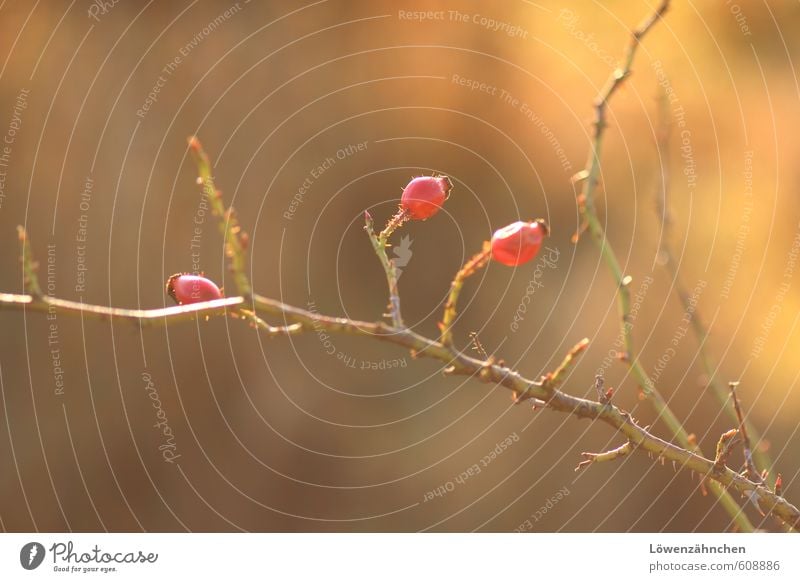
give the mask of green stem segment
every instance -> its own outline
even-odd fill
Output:
[[[233,208],[226,208],[220,192],[216,189],[210,160],[197,137],[193,136],[189,138],[189,148],[197,166],[199,176],[198,180],[209,203],[213,215],[219,219],[219,227],[224,240],[226,254],[238,293],[245,297],[249,297],[252,293],[251,285],[246,273],[246,248],[247,244]]]
[[[21,258],[23,273],[23,281],[24,289],[34,297],[39,298],[43,296],[36,271],[37,265],[33,258],[25,228],[21,225],[17,227],[21,250]]]
[[[393,232],[411,219],[411,215],[404,209],[400,208],[396,214],[388,221],[383,231],[379,234],[378,238],[384,241],[385,245],[387,242]]]
[[[452,327],[457,315],[457,302],[464,283],[466,279],[488,264],[491,259],[491,245],[489,241],[484,242],[482,251],[478,253],[468,260],[456,274],[451,283],[450,290],[443,314],[443,320],[439,325],[441,333],[441,343],[446,346],[453,346],[453,340]]]

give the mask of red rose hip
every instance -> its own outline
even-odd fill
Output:
[[[492,236],[491,245],[492,258],[499,263],[509,266],[519,266],[531,260],[537,255],[543,240],[549,233],[546,223],[540,219],[528,222],[518,221],[496,231]]]
[[[416,220],[425,220],[436,214],[449,196],[452,184],[447,176],[424,176],[412,179],[403,191],[401,199],[401,208],[412,218]]]
[[[167,282],[166,289],[167,293],[178,305],[182,305],[209,301],[223,298],[222,290],[212,281],[202,276],[178,273],[170,277]]]

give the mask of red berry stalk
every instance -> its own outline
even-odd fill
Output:
[[[491,241],[484,242],[482,251],[468,260],[456,274],[451,283],[451,289],[444,310],[443,319],[439,326],[441,333],[441,342],[447,346],[451,346],[453,342],[452,326],[457,315],[456,305],[465,280],[493,260],[508,266],[519,266],[530,261],[537,255],[545,236],[549,235],[549,230],[544,220],[539,219],[529,222],[518,221],[496,231],[493,235]]]
[[[365,228],[375,251],[385,271],[390,295],[389,308],[391,318],[395,327],[404,327],[400,309],[400,301],[397,283],[397,271],[394,261],[388,257],[386,250],[389,238],[394,231],[409,220],[425,220],[435,214],[449,196],[452,185],[449,179],[445,176],[425,176],[412,179],[403,191],[399,210],[388,222],[384,229],[377,236],[374,231],[372,218],[369,212],[365,212]]]
[[[439,326],[441,333],[441,343],[447,346],[451,346],[453,342],[452,326],[457,314],[456,304],[465,280],[486,265],[491,258],[491,244],[486,241],[481,252],[469,259],[456,274],[451,283],[451,289],[444,310],[443,319]]]

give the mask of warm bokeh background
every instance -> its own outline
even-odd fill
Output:
[[[406,320],[422,333],[433,334],[450,277],[493,229],[519,218],[547,217],[558,259],[552,267],[490,268],[466,286],[457,334],[461,346],[475,329],[485,345],[532,378],[552,368],[570,346],[586,335],[593,343],[564,389],[591,396],[593,377],[612,347],[618,327],[613,283],[590,240],[570,243],[578,220],[570,177],[586,163],[594,98],[635,25],[655,2],[448,1],[190,2],[120,2],[102,13],[100,3],[8,0],[0,8],[0,134],[11,140],[0,197],[0,291],[22,291],[15,226],[26,224],[46,282],[49,244],[54,291],[60,297],[123,307],[167,305],[162,283],[171,272],[193,270],[191,240],[200,198],[185,139],[196,132],[216,161],[217,182],[238,210],[252,241],[252,279],[258,292],[325,313],[379,319],[385,304],[385,280],[361,228],[364,208],[383,222],[410,176],[433,171],[449,174],[457,187],[445,210],[429,222],[407,225],[412,255],[400,281]],[[580,452],[622,444],[609,427],[511,405],[508,392],[462,378],[445,378],[437,362],[414,359],[394,346],[350,337],[332,337],[338,360],[315,335],[267,341],[239,322],[222,319],[143,330],[122,323],[6,311],[0,314],[0,526],[5,530],[257,530],[261,531],[514,530],[529,519],[535,531],[723,530],[730,521],[689,475],[640,456],[574,473]],[[703,287],[698,306],[722,383],[738,378],[744,406],[765,437],[790,499],[800,502],[800,414],[797,243],[800,232],[799,48],[800,11],[796,2],[739,1],[726,3],[678,1],[646,40],[627,83],[610,108],[599,209],[634,288],[653,277],[633,329],[641,360],[651,373],[677,337],[676,353],[658,374],[657,385],[708,453],[730,422],[706,390],[696,337],[681,332],[683,314],[668,274],[656,263],[660,226],[653,202],[660,173],[655,139],[660,73],[673,92],[670,161],[673,236],[684,284]],[[655,417],[619,362],[605,369],[606,383],[617,387],[617,400],[646,425]],[[202,225],[199,268],[228,286],[217,227],[208,218]],[[426,494],[466,471],[510,435],[519,441],[453,491],[425,503]],[[151,376],[181,457],[166,463],[144,374]],[[299,187],[329,156],[336,162],[313,181],[289,220],[284,215]],[[510,326],[531,279],[541,282],[517,332]],[[81,230],[86,229],[85,290],[77,289]],[[440,20],[415,21],[400,12],[441,9]],[[58,348],[65,387],[56,393],[52,348]],[[362,363],[398,360],[400,368],[362,371]],[[560,491],[569,491],[537,521],[532,516]],[[363,142],[364,150],[336,160],[336,151]],[[158,100],[138,115],[156,84]],[[471,91],[458,78],[487,84]],[[666,426],[655,421],[653,431],[668,438]],[[58,343],[47,345],[52,322]],[[481,17],[506,24],[496,30]]]

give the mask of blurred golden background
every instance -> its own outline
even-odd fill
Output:
[[[618,402],[662,438],[669,438],[620,362],[607,363],[618,329],[614,284],[591,240],[570,241],[579,224],[571,177],[584,167],[590,143],[593,100],[620,58],[632,27],[653,10],[654,2],[319,1],[315,2],[9,2],[0,5],[0,254],[0,292],[23,291],[15,226],[26,224],[45,286],[59,297],[112,306],[151,308],[169,305],[163,283],[172,272],[199,270],[232,289],[217,228],[203,206],[185,140],[196,133],[215,162],[216,181],[251,237],[251,278],[258,293],[328,314],[376,321],[386,308],[385,279],[362,228],[365,208],[381,223],[393,213],[402,187],[415,175],[441,171],[456,184],[444,211],[425,223],[409,223],[400,287],[406,323],[433,337],[451,276],[495,229],[520,218],[546,217],[551,226],[550,265],[534,262],[516,270],[493,265],[465,285],[456,342],[468,350],[468,333],[478,331],[483,345],[531,378],[554,368],[570,346],[587,336],[592,343],[563,389],[593,398],[593,378],[601,369]],[[2,310],[0,314],[0,524],[5,531],[515,531],[716,531],[729,529],[730,516],[700,492],[698,480],[640,455],[574,473],[581,451],[599,451],[623,443],[608,427],[511,404],[507,390],[444,375],[436,361],[414,359],[395,346],[353,337],[265,339],[239,321],[221,318],[148,330],[122,323]],[[644,41],[629,79],[610,106],[597,208],[635,290],[649,280],[632,330],[642,364],[708,455],[731,422],[706,386],[695,335],[682,332],[684,312],[658,256],[661,226],[654,204],[661,174],[656,137],[660,94],[669,90],[672,240],[685,287],[698,290],[697,311],[707,328],[718,381],[740,380],[741,399],[783,478],[788,500],[800,501],[798,350],[799,143],[798,4],[740,0],[716,3],[678,1]],[[533,297],[525,314],[516,314],[526,294]],[[477,463],[481,472],[454,481]]]

